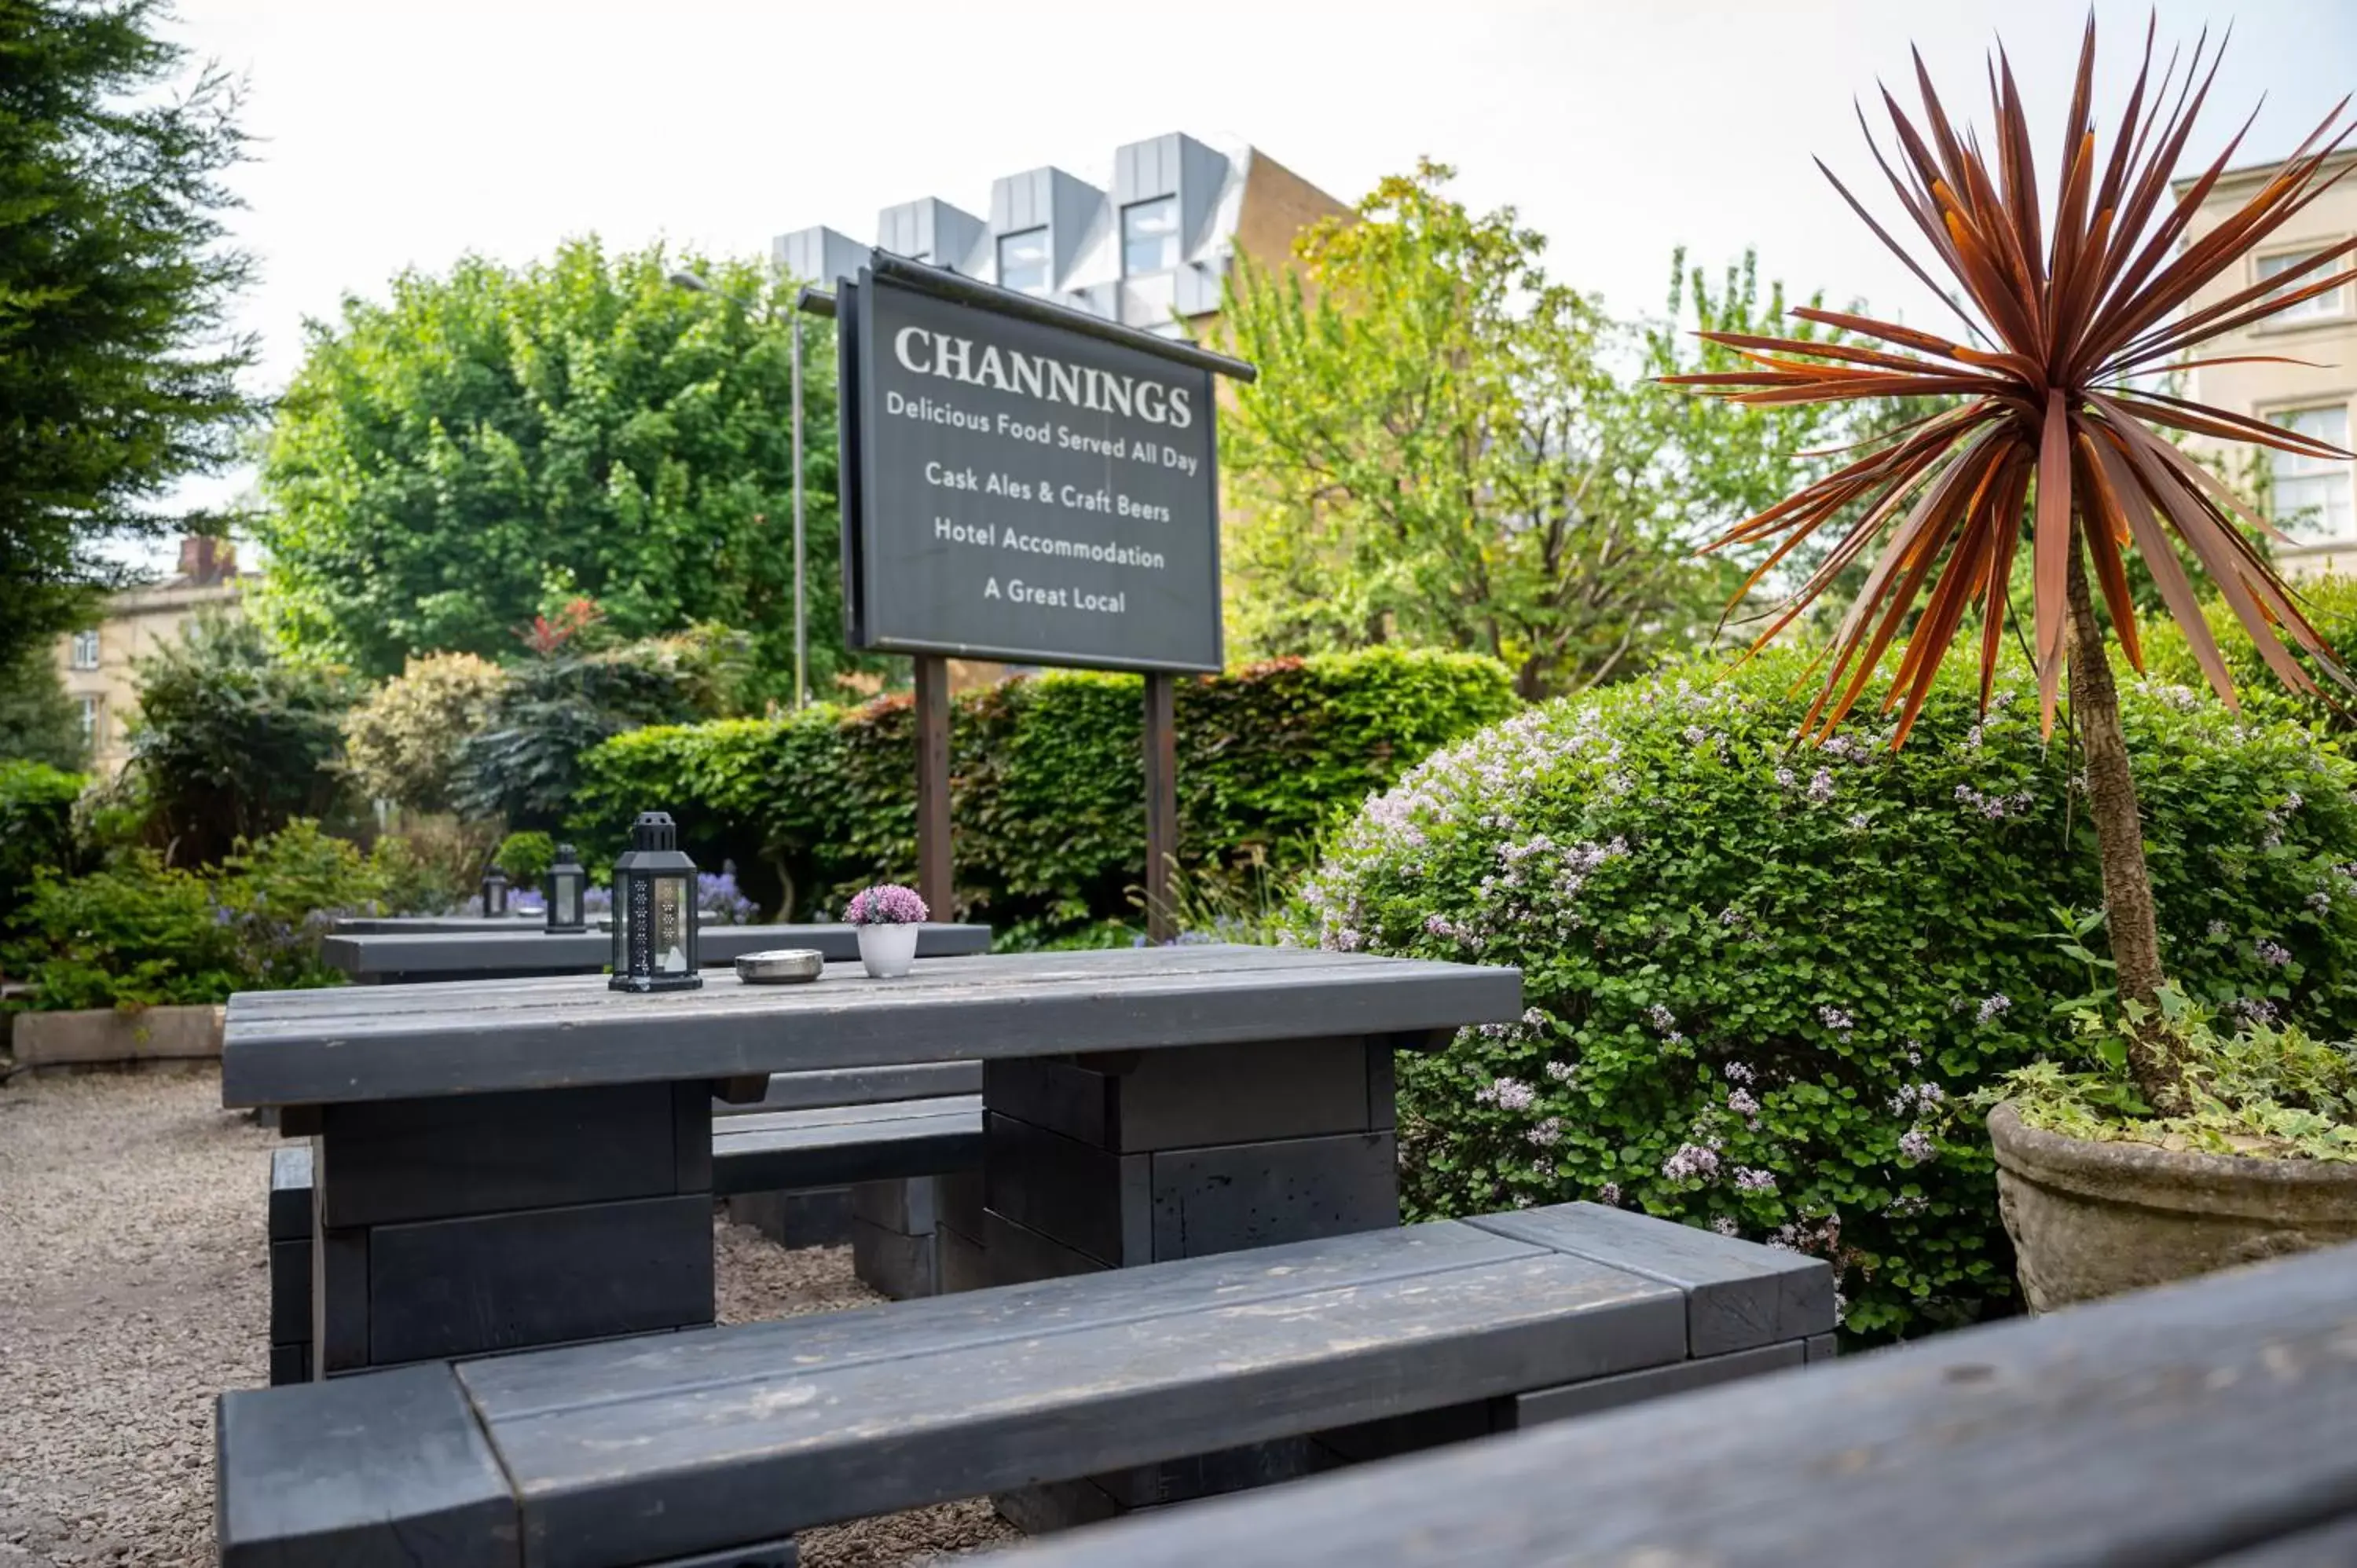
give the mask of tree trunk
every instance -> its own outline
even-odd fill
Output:
[[[2066,573],[2072,644],[2069,663],[2071,711],[2083,753],[2092,821],[2096,830],[2110,945],[2120,997],[2151,1007],[2165,979],[2159,958],[2155,907],[2143,844],[2140,813],[2103,627],[2096,616],[2075,521]],[[2165,1113],[2179,1110],[2179,1097],[2165,1038],[2158,1029],[2138,1028],[2130,1040],[2128,1067],[2147,1104]]]

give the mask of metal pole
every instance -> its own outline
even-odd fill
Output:
[[[917,751],[919,891],[937,921],[954,920],[950,760],[950,722],[949,670],[945,657],[918,654],[913,660],[917,726]]]
[[[802,360],[802,323],[799,311],[791,322],[792,531],[794,647],[794,707],[801,710],[807,702],[806,660],[806,636]]]

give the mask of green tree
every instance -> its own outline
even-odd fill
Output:
[[[613,635],[631,640],[715,622],[750,632],[763,695],[787,696],[792,678],[789,283],[755,263],[714,263],[655,248],[610,258],[594,239],[568,243],[549,262],[515,271],[470,257],[442,276],[408,272],[394,280],[389,303],[347,298],[339,322],[312,324],[306,360],[281,404],[261,467],[267,512],[255,526],[273,560],[260,610],[289,647],[345,661],[372,680],[397,674],[410,656],[442,650],[504,657],[533,616],[578,596],[596,600]],[[804,328],[812,686],[823,693],[851,662],[841,649],[834,496],[834,376],[831,329],[815,321]],[[668,280],[683,265],[702,273],[712,291],[691,291]]]
[[[1278,654],[1393,641],[1482,650],[1509,663],[1525,697],[1578,689],[1630,671],[1707,628],[1738,576],[1719,563],[1690,558],[1704,527],[1739,517],[1792,478],[1799,452],[1835,424],[1816,410],[1759,425],[1716,411],[1699,419],[1647,379],[1674,368],[1715,368],[1722,349],[1687,349],[1666,323],[1649,329],[1614,321],[1595,300],[1547,276],[1542,235],[1519,226],[1511,208],[1476,216],[1445,192],[1452,169],[1425,161],[1413,175],[1385,178],[1348,220],[1328,220],[1305,234],[1287,274],[1242,265],[1222,303],[1230,348],[1262,370],[1223,417],[1222,458],[1233,490],[1231,622],[1250,651]],[[1716,292],[1676,264],[1672,315],[1727,330],[1749,330],[1781,309],[1780,291],[1762,300],[1749,259]]]
[[[0,761],[21,760],[42,763],[67,771],[78,771],[88,764],[87,748],[81,737],[78,714],[56,669],[52,647],[44,642],[25,643],[0,671]]]
[[[216,70],[186,77],[185,51],[155,35],[167,10],[158,0],[8,0],[0,11],[0,668],[73,625],[97,590],[122,582],[126,569],[100,548],[108,540],[160,534],[177,521],[151,509],[179,478],[231,457],[236,432],[253,408],[235,382],[253,355],[249,341],[221,338],[225,309],[250,270],[245,255],[222,244],[222,213],[234,203],[219,177],[242,155],[232,82]]]

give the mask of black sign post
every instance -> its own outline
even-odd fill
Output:
[[[853,648],[909,653],[917,659],[920,893],[948,918],[950,887],[946,658],[1141,671],[1146,676],[1148,933],[1171,934],[1168,877],[1176,852],[1174,674],[1222,668],[1214,375],[1254,376],[1245,363],[881,252],[836,295],[846,630]]]

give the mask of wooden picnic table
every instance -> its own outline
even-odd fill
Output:
[[[979,1059],[984,1063],[985,1171],[970,1203],[942,1216],[951,1288],[1004,1283],[1387,1227],[1398,1222],[1392,1061],[1396,1049],[1437,1049],[1463,1026],[1520,1017],[1521,975],[1512,969],[1292,950],[1209,946],[939,959],[884,983],[841,963],[807,986],[749,986],[716,973],[700,991],[614,993],[597,975],[239,994],[230,1004],[223,1057],[223,1104],[279,1107],[284,1128],[314,1136],[314,1366],[321,1373],[712,1322],[711,1096],[759,1094],[772,1072]]]
[[[323,956],[330,965],[361,983],[397,983],[468,979],[506,979],[597,972],[607,965],[612,950],[609,930],[549,934],[542,926],[479,919],[462,930],[338,932],[323,940]],[[699,961],[704,967],[727,969],[741,953],[800,947],[819,950],[831,961],[848,961],[857,956],[856,929],[845,923],[701,926],[698,932]],[[992,929],[985,925],[929,923],[920,929],[918,953],[923,959],[988,952]]]

